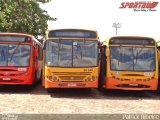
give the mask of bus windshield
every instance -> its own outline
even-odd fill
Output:
[[[114,70],[118,70],[135,71],[154,71],[155,69],[155,48],[139,47],[118,47],[112,46],[111,48],[110,46],[110,51],[111,69]]]
[[[12,44],[0,44],[0,66],[29,66],[30,50],[30,46],[28,45]]]
[[[65,67],[84,67],[97,66],[98,53],[97,42],[98,41],[88,40],[48,40],[46,46],[46,65],[48,66]]]

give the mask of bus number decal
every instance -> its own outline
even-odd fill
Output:
[[[144,76],[153,76],[153,72],[144,72]]]
[[[84,72],[92,72],[94,70],[92,69],[84,69]]]
[[[115,71],[115,74],[119,75],[121,73],[119,71]]]
[[[11,80],[11,78],[2,78],[3,80],[7,80],[5,81]]]

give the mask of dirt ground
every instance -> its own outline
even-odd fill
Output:
[[[50,114],[48,113],[57,114],[160,114],[160,94],[159,92],[143,91],[121,91],[113,90],[102,92],[98,91],[97,89],[93,89],[90,91],[82,89],[67,89],[53,90],[51,94],[39,84],[39,85],[32,89],[28,89],[28,87],[14,86],[0,86],[0,113],[2,114],[6,113],[27,114]]]

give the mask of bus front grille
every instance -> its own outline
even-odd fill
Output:
[[[91,75],[93,73],[91,72],[51,72],[55,75]]]
[[[12,73],[4,74],[0,73],[0,76],[20,76],[26,73],[25,71],[25,73],[21,73],[11,74]]]

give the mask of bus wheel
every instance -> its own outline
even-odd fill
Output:
[[[53,93],[54,91],[54,89],[52,88],[47,88],[48,93]]]
[[[102,87],[97,88],[100,90],[98,91],[105,92],[106,92],[106,89]]]
[[[37,76],[35,71],[35,75],[33,81],[33,86],[35,87],[37,84]]]
[[[91,88],[86,88],[86,92],[89,93],[91,93],[92,88],[91,90]]]
[[[160,79],[159,77],[158,82],[157,91],[160,92]]]

